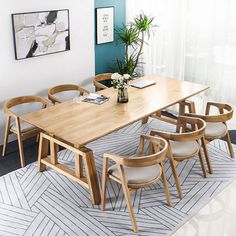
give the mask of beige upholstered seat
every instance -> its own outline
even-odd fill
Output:
[[[205,137],[208,142],[212,141],[216,139],[220,139],[224,138],[227,142],[228,147],[229,151],[231,157],[234,158],[234,151],[231,142],[231,140],[227,125],[227,121],[229,121],[233,116],[234,108],[229,104],[213,102],[207,102],[205,113],[205,115],[197,114],[196,115],[196,111],[195,106],[193,102],[191,102],[191,107],[193,108],[189,109],[190,113],[186,113],[185,116],[195,117],[203,119],[206,123]],[[218,109],[218,114],[211,114],[212,108],[216,108],[214,110]],[[186,103],[188,107],[190,103]]]
[[[38,128],[26,122],[22,121],[20,123],[21,132],[25,132],[35,129],[36,129]],[[14,122],[11,126],[11,129],[17,132],[17,128],[15,123]]]
[[[220,137],[224,137],[227,133],[227,126],[223,123],[219,122],[215,123],[206,122],[206,126],[205,135],[206,139],[213,139],[217,138],[216,139]]]
[[[103,166],[102,187],[102,202],[101,204],[102,210],[105,210],[106,194],[106,183],[108,178],[117,182],[122,185],[124,195],[130,215],[134,231],[137,232],[138,231],[130,197],[130,192],[153,184],[162,178],[165,193],[168,205],[171,206],[170,196],[166,179],[164,167],[163,162],[166,156],[168,146],[167,142],[163,139],[146,135],[141,135],[139,149],[141,155],[134,157],[124,157],[109,153],[104,154]],[[144,156],[144,148],[145,140],[147,140],[149,144],[149,154]],[[116,164],[109,168],[109,160],[113,160]]]
[[[195,141],[177,142],[179,141],[170,141],[171,148],[172,150],[173,156],[178,157],[182,157],[194,155],[199,149],[199,144]]]
[[[161,170],[160,165],[153,165],[155,166],[141,167],[124,167],[124,171],[126,178],[127,183],[130,184],[142,184],[151,181],[155,179],[159,176],[161,175]],[[113,165],[108,169],[109,174],[119,179],[120,177],[119,172],[117,168],[117,165]]]
[[[151,131],[151,135],[157,135],[167,140],[169,144],[168,156],[172,170],[178,192],[180,198],[183,198],[181,187],[179,181],[179,177],[176,170],[176,167],[181,161],[195,157],[199,157],[200,162],[204,178],[206,175],[206,171],[202,153],[201,151],[200,142],[204,148],[205,155],[208,166],[209,171],[211,174],[211,166],[210,161],[207,154],[205,146],[205,138],[204,138],[206,123],[202,119],[183,116],[179,116],[177,122],[176,133],[172,133],[160,131]]]

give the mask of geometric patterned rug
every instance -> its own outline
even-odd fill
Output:
[[[43,236],[52,235],[90,235],[138,235],[132,232],[130,219],[126,207],[121,186],[113,181],[108,182],[106,211],[101,211],[99,207],[91,204],[88,190],[64,176],[50,169],[42,173],[37,173],[36,162],[23,168],[6,175],[0,178],[0,235],[6,236],[11,235],[39,235]],[[220,192],[232,181],[236,178],[236,161],[230,158],[225,141],[217,140],[208,144],[209,155],[211,159],[214,173],[203,178],[198,157],[178,164],[177,170],[180,175],[180,180],[184,196],[183,200],[179,200],[168,160],[164,163],[173,207],[167,207],[161,180],[155,185],[137,191],[132,194],[133,206],[139,230],[139,235],[151,236],[164,235],[170,235],[192,216],[198,212],[209,200]],[[135,154],[138,146],[140,134],[148,134],[152,129],[174,131],[174,126],[151,118],[147,124],[135,123],[118,131],[97,140],[88,145],[94,152],[99,181],[101,180],[102,164],[102,156],[105,151],[127,156]],[[74,158],[72,153],[67,150],[62,150],[58,159],[72,168]]]

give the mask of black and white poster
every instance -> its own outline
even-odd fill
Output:
[[[97,32],[97,44],[100,44],[112,42],[114,41],[114,7],[108,7],[104,8],[97,8],[96,10],[96,14]]]
[[[60,52],[70,50],[70,40],[69,17],[69,10],[64,10],[43,11],[37,12],[12,14],[13,31],[14,35],[15,51],[15,57],[17,60],[22,59]]]

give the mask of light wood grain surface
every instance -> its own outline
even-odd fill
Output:
[[[117,90],[113,88],[106,89],[98,93],[100,93],[110,97],[109,101],[101,105],[98,105],[84,102],[79,104],[73,101],[69,101],[49,108],[22,116],[21,119],[30,123],[49,133],[70,143],[78,147],[86,144],[94,140],[121,128],[156,112],[186,99],[207,89],[208,89],[208,86],[157,76],[147,76],[139,79],[147,79],[156,81],[156,85],[151,86],[143,89],[138,89],[132,87],[128,88],[129,102],[124,104],[117,103]]]

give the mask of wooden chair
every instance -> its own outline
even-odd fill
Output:
[[[175,181],[177,189],[180,199],[182,199],[183,195],[179,181],[178,175],[176,171],[176,167],[178,163],[184,160],[199,156],[201,167],[203,172],[203,176],[206,177],[206,171],[203,156],[201,150],[201,145],[203,146],[206,160],[210,174],[211,172],[211,165],[209,157],[207,152],[205,139],[204,137],[206,124],[202,119],[180,116],[177,121],[177,128],[176,133],[172,133],[160,131],[151,131],[151,135],[153,136],[157,135],[163,138],[168,142],[169,146],[167,155],[169,159]]]
[[[93,79],[93,83],[95,87],[96,92],[97,91],[109,88],[107,86],[101,83],[101,81],[105,81],[111,79],[112,73],[102,73],[104,74],[99,74],[94,77]]]
[[[108,178],[109,178],[121,184],[131,219],[132,224],[134,232],[137,232],[138,230],[131,202],[130,196],[130,192],[153,184],[159,180],[162,177],[165,192],[168,205],[171,206],[170,196],[166,179],[163,163],[164,158],[165,160],[168,144],[164,139],[153,137],[145,135],[142,135],[140,140],[139,151],[142,155],[144,151],[144,141],[147,140],[149,141],[149,150],[151,154],[146,156],[134,157],[129,158],[120,156],[114,154],[106,153],[104,155],[103,165],[102,188],[101,206],[102,210],[105,210],[106,196],[106,183]],[[109,159],[114,161],[116,164],[110,167],[108,163]]]
[[[33,103],[39,103],[42,108],[42,109],[52,105],[49,101],[42,97],[38,96],[21,96],[23,97],[19,97],[13,98],[5,102],[4,107],[4,111],[6,115],[6,123],[4,141],[2,153],[2,156],[5,156],[8,142],[8,136],[13,133],[17,135],[18,141],[19,150],[21,167],[25,166],[24,152],[23,147],[23,142],[24,140],[34,136],[38,135],[40,130],[37,128],[21,120],[21,116],[16,114],[16,112],[12,111],[12,108],[17,106],[19,105]],[[12,119],[14,120],[12,123]]]
[[[73,91],[78,91],[82,96],[85,93],[90,93],[89,91],[77,85],[73,84],[65,84],[63,85],[59,85],[49,89],[48,92],[48,98],[54,103],[52,104],[61,103],[66,100],[59,96],[59,93]]]
[[[206,122],[205,139],[209,142],[216,139],[226,139],[231,158],[234,158],[234,151],[232,146],[230,137],[228,129],[226,122],[232,118],[234,110],[232,106],[228,104],[212,102],[208,102],[206,106],[205,115],[202,115],[196,114],[195,104],[191,102],[191,103],[184,104],[189,107],[189,112],[191,113],[185,113],[186,116],[201,118],[202,119]],[[218,110],[219,114],[217,115],[210,115],[211,109],[213,107],[214,107]],[[191,104],[191,109],[189,104]]]

